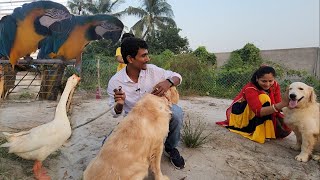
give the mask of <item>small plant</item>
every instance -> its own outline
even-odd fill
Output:
[[[206,124],[199,120],[198,121],[195,125],[192,125],[190,121],[190,118],[188,118],[188,120],[184,123],[182,135],[182,140],[188,148],[195,148],[199,147],[204,144],[208,142],[208,137],[209,137],[211,133],[210,133],[207,135],[203,135],[204,129],[205,131]]]
[[[19,99],[32,99],[33,97],[33,96],[30,92],[26,91],[22,92],[19,96]]]

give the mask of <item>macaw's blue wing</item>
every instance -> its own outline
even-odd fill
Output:
[[[15,26],[15,30],[9,30],[5,25],[5,32],[11,31],[12,35],[14,39],[12,44],[10,45],[8,54],[10,62],[13,66],[16,64],[18,59],[34,52],[38,49],[38,43],[47,36],[53,35],[53,32],[63,33],[66,30],[60,27],[62,21],[70,21],[71,16],[67,8],[60,4],[50,1],[37,1],[35,2],[25,4],[20,7],[16,8],[11,15],[11,18],[15,20]],[[5,33],[2,32],[1,32],[0,36],[3,37]],[[4,42],[8,42],[9,41],[6,36]],[[12,24],[11,27],[14,27]]]
[[[61,21],[59,25],[56,26],[57,29],[53,30],[51,35],[46,37],[46,38],[39,42],[38,49],[39,47],[38,59],[54,58],[54,56],[50,56],[51,53],[57,54],[57,53],[59,49],[65,42],[68,38],[73,29],[76,25],[76,21],[74,16],[72,14],[72,18],[71,18],[67,21]]]
[[[113,42],[117,42],[121,35],[124,26],[122,22],[118,18],[108,15],[99,15],[81,16],[72,16],[70,24],[71,24],[69,29],[73,29],[69,33],[63,34],[58,34],[49,36],[39,44],[40,52],[37,58],[62,58],[65,60],[69,60],[74,59],[80,56],[84,49],[87,44],[94,40],[98,40],[103,38],[111,40]]]
[[[16,26],[16,21],[12,16],[8,15],[9,16],[4,16],[0,21],[0,58],[3,57],[4,57],[7,59],[9,59],[10,50],[14,42],[16,30],[17,24]]]

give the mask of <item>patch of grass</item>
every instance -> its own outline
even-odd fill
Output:
[[[21,170],[24,175],[22,176],[33,176],[32,168],[33,166],[34,161],[26,160],[19,157],[12,153],[8,153],[8,148],[0,148],[0,179],[17,179],[16,170],[18,166],[21,167]],[[6,141],[4,137],[0,137],[0,144],[2,144],[6,142]]]
[[[29,93],[31,92],[26,91],[22,92],[19,96],[19,99],[32,99],[33,98],[33,94]]]
[[[192,124],[189,117],[188,120],[186,120],[183,127],[182,136],[182,140],[187,147],[192,148],[197,148],[204,144],[208,142],[209,139],[207,138],[212,134],[210,133],[206,135],[203,134],[204,131],[207,124],[199,120],[198,120],[196,124]]]

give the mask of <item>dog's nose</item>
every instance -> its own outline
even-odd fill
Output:
[[[290,99],[296,99],[296,95],[295,94],[291,94],[289,95]]]

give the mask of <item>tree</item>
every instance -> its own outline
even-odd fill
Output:
[[[90,0],[71,0],[73,1],[68,1],[68,5],[72,13],[79,14],[77,15],[92,14],[97,14],[102,13],[107,14],[111,14],[116,6],[125,1],[123,0],[96,0],[98,1]]]
[[[140,19],[133,25],[132,30],[133,30],[136,37],[142,37],[144,40],[148,34],[152,34],[155,30],[160,29],[158,30],[163,30],[169,26],[176,27],[176,23],[175,22],[172,18],[174,16],[171,7],[172,6],[165,1],[167,0],[143,0],[143,2],[142,7],[134,7],[130,6],[120,14],[124,14],[138,16]]]
[[[174,27],[168,27],[168,28],[161,30],[157,30],[147,36],[146,41],[148,43],[149,49],[152,54],[157,54],[161,53],[167,49],[176,54],[180,54],[179,53],[188,51],[189,45],[188,39],[186,38],[187,37],[183,38],[178,34],[181,30],[181,29]]]
[[[260,49],[255,46],[254,44],[248,43],[241,49],[237,51],[241,57],[241,58],[245,64],[250,64],[256,66],[260,65],[262,63],[262,59],[260,55]]]
[[[209,53],[204,46],[201,46],[197,48],[193,53],[196,57],[198,57],[203,61],[206,63],[213,65],[216,65],[217,63],[216,57],[214,53]]]
[[[75,14],[79,15],[84,14],[84,10],[83,12],[82,9],[85,3],[84,0],[71,0],[73,1],[68,1],[68,5],[70,9],[70,11],[74,14]]]

